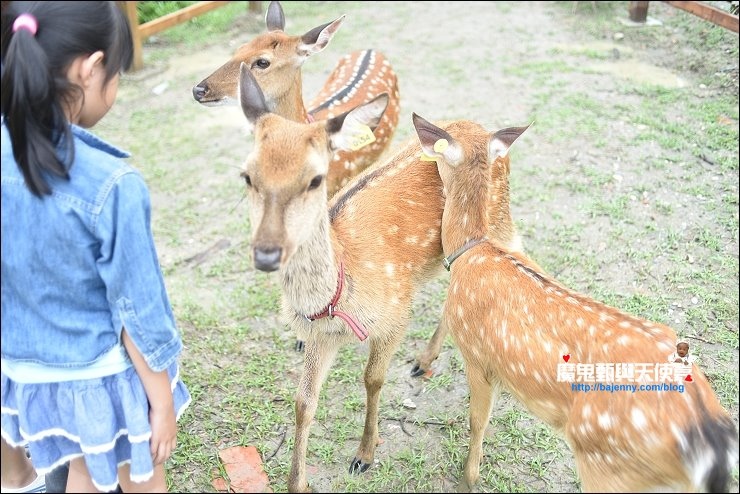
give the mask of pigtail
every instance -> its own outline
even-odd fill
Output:
[[[67,80],[67,70],[76,57],[100,51],[104,52],[105,79],[106,83],[121,72],[130,68],[133,58],[133,42],[128,21],[124,13],[111,1],[79,1],[75,2],[55,1],[14,1],[3,5],[2,20],[2,81],[1,110],[11,141],[14,155],[29,190],[39,198],[52,193],[49,180],[55,176],[68,180],[70,168],[74,160],[74,138],[64,110],[81,97],[83,90]]]
[[[70,145],[65,147],[71,151],[66,156],[70,164],[73,158],[72,136],[58,96],[58,90],[54,76],[51,71],[47,54],[38,43],[36,38],[44,28],[39,20],[32,16],[36,26],[36,32],[27,27],[14,28],[15,18],[13,9],[9,8],[3,14],[2,44],[3,48],[3,66],[1,107],[12,144],[14,156],[21,170],[27,186],[33,194],[40,197],[52,193],[47,180],[48,173],[68,179],[67,165],[60,159],[57,148],[63,140]],[[26,15],[33,16],[29,11]]]

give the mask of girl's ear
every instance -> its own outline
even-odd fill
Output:
[[[79,76],[83,87],[89,87],[96,70],[102,70],[104,55],[103,51],[97,51],[86,57],[83,55],[79,68]]]

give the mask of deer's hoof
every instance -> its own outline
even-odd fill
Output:
[[[467,493],[474,492],[474,490],[472,486],[467,482],[466,483],[464,480],[459,483],[457,487],[456,492],[461,493]]]
[[[425,374],[426,372],[423,368],[422,369],[418,363],[413,366],[413,367],[411,371],[411,377],[419,377]]]
[[[371,464],[369,463],[364,463],[360,458],[354,458],[350,465],[349,470],[349,474],[357,474],[362,473],[366,471],[370,468]]]
[[[295,347],[295,351],[299,352],[303,352],[304,350],[304,342],[301,340],[296,340]]]

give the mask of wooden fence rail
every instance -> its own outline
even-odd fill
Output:
[[[117,1],[118,6],[126,13],[131,27],[134,46],[134,57],[132,71],[138,71],[144,67],[142,43],[150,36],[232,2],[229,1],[199,1],[194,4],[145,23],[139,25],[137,11],[137,1]],[[248,11],[257,14],[261,13],[262,9],[261,1],[248,1]]]
[[[707,2],[693,1],[668,1],[664,0],[664,3],[688,12],[712,23],[737,33],[739,32],[740,24],[738,15],[725,11],[708,4]],[[649,1],[630,1],[628,7],[630,21],[643,23],[646,22]]]

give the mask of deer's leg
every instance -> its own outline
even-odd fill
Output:
[[[388,338],[371,339],[368,361],[365,370],[364,376],[366,391],[366,412],[364,432],[357,453],[350,465],[349,473],[360,473],[366,471],[373,463],[375,450],[379,440],[378,425],[380,392],[383,385],[390,360],[401,340],[403,331],[397,331],[395,335]]]
[[[290,473],[288,481],[288,491],[293,492],[310,492],[306,476],[306,464],[307,446],[310,426],[314,418],[318,403],[319,393],[338,350],[336,345],[329,344],[312,339],[305,342],[305,352],[303,372],[296,395],[295,408],[296,423],[295,428],[295,439]]]
[[[411,371],[411,377],[417,377],[422,376],[430,370],[433,362],[437,359],[441,351],[441,348],[448,333],[448,331],[444,320],[440,320],[436,330],[422,353],[417,356],[415,364]]]
[[[465,369],[470,391],[470,435],[468,455],[466,459],[462,477],[458,486],[458,492],[471,492],[479,477],[479,470],[482,457],[482,446],[484,434],[489,422],[494,399],[495,389],[481,368],[468,364]],[[472,361],[466,358],[467,362]]]

